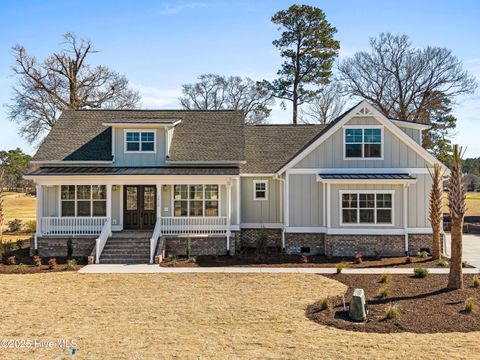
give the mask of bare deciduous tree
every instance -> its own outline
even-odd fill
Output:
[[[323,87],[321,92],[314,96],[306,108],[301,110],[301,120],[305,123],[315,123],[326,124],[339,116],[344,110],[347,100],[342,94],[339,84],[335,82],[333,82]]]
[[[12,70],[18,78],[18,83],[14,86],[12,101],[7,107],[9,112],[9,118],[20,125],[20,134],[28,141],[32,143],[40,140],[42,136],[54,126],[61,112],[66,109],[107,108],[123,109],[136,107],[140,99],[138,92],[129,89],[126,77],[103,66],[91,66],[86,62],[89,55],[96,52],[89,40],[79,39],[72,33],[65,33],[64,38],[64,48],[40,62],[33,56],[28,54],[23,46],[17,45],[12,48],[15,61]]]
[[[434,167],[432,172],[429,171],[430,175],[432,179],[432,186],[430,194],[429,219],[432,227],[433,235],[433,259],[440,259],[441,255],[441,224],[443,213],[443,196],[442,181],[445,171],[442,171],[440,164],[436,163]]]
[[[462,255],[463,225],[464,217],[466,210],[465,202],[466,196],[466,190],[464,184],[464,179],[462,171],[462,149],[458,145],[454,145],[453,150],[453,157],[451,173],[448,183],[448,204],[451,221],[451,255],[449,279],[447,287],[451,289],[463,289]]]
[[[258,83],[247,77],[231,76],[228,77],[214,74],[203,74],[198,77],[198,82],[191,84],[186,84],[182,85],[182,96],[179,100],[181,104],[185,109],[194,110],[217,110],[224,109],[243,110],[246,123],[263,123],[270,114],[271,110],[270,107],[274,101],[271,92]]]

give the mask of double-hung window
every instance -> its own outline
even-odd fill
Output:
[[[393,192],[380,192],[376,193],[368,192],[341,192],[341,221],[343,225],[356,224],[361,224],[365,225],[374,224],[393,224]]]
[[[152,153],[156,151],[155,143],[155,139],[156,135],[155,131],[149,130],[125,130],[125,152],[130,153],[142,152],[145,153]]]
[[[219,185],[174,185],[174,216],[179,217],[185,217],[189,216],[193,217],[206,216],[208,217],[213,216],[219,216]]]
[[[383,138],[383,127],[344,127],[344,159],[355,159],[359,158],[370,159],[381,159],[383,156],[383,148],[382,144]]]
[[[264,180],[258,180],[254,181],[254,200],[268,200],[268,181]]]
[[[61,185],[61,217],[71,217],[75,216],[82,217],[100,216],[101,217],[106,216],[106,185]]]

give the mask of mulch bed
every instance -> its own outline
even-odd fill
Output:
[[[332,298],[333,310],[321,310],[320,301],[309,306],[306,311],[307,318],[320,324],[353,331],[382,333],[401,332],[426,333],[467,332],[480,331],[480,312],[466,313],[464,303],[469,296],[474,298],[480,306],[480,288],[473,287],[473,275],[464,275],[465,290],[445,290],[448,280],[448,275],[432,275],[422,279],[407,275],[392,275],[387,285],[390,292],[387,298],[381,299],[378,295],[379,288],[383,286],[380,282],[381,275],[361,275],[337,274],[329,277],[347,285],[348,289],[345,295],[346,311],[344,310],[342,296]],[[366,322],[356,323],[351,321],[348,316],[349,301],[355,288],[363,288],[367,299],[369,313]],[[397,305],[401,314],[395,319],[385,319],[385,308],[390,305]]]
[[[7,255],[3,255],[2,263],[0,263],[0,274],[2,274],[45,273],[65,271],[65,266],[68,260],[73,259],[77,261],[75,272],[87,264],[87,259],[83,257],[75,257],[71,258],[65,257],[55,257],[57,264],[52,270],[47,266],[50,257],[42,258],[42,266],[35,266],[33,258],[29,254],[29,248],[24,248],[13,251]],[[8,265],[8,257],[15,256],[15,258],[17,265]],[[26,266],[18,266],[18,264],[22,264]]]
[[[405,268],[412,268],[417,266],[428,267],[438,267],[438,261],[433,261],[430,257],[424,258],[416,257],[370,258],[364,258],[361,264],[356,264],[353,258],[330,257],[324,256],[314,256],[286,255],[273,252],[259,255],[253,251],[233,256],[199,256],[195,257],[195,261],[190,260],[185,257],[177,257],[175,267],[226,267],[230,266],[245,267],[293,267],[310,268],[314,267],[325,268],[330,268],[342,261],[346,261],[346,268],[394,267]],[[160,265],[166,267],[174,265],[169,259],[165,259]]]

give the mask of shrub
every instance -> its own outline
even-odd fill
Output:
[[[391,275],[387,273],[383,273],[385,274],[382,274],[380,281],[380,283],[386,284],[390,282],[391,276]]]
[[[324,297],[320,302],[320,309],[323,310],[329,310],[329,311],[333,309],[333,305],[332,301],[330,297]]]
[[[384,286],[380,288],[378,294],[380,298],[384,298],[388,297],[389,293],[390,293],[389,289],[385,286]]]
[[[196,263],[196,258],[195,256],[191,256],[188,258],[188,262],[191,263]]]
[[[16,265],[16,257],[14,256],[9,256],[7,259],[7,264],[10,265]]]
[[[462,268],[470,268],[471,266],[467,261],[463,261],[462,264]]]
[[[34,265],[38,267],[42,265],[41,258],[40,256],[33,256]]]
[[[429,271],[427,269],[420,266],[414,268],[414,276],[417,278],[425,278],[429,275]]]
[[[73,242],[71,238],[70,237],[67,241],[67,257],[72,257],[73,253]]]
[[[36,221],[34,220],[30,220],[26,222],[24,226],[24,230],[29,233],[35,233],[36,231]]]
[[[9,242],[4,242],[2,245],[3,249],[3,253],[7,255],[13,251],[13,243]]]
[[[338,273],[339,275],[346,266],[346,262],[344,261],[339,262],[341,263],[336,264],[336,269],[337,275]]]
[[[23,243],[23,240],[20,240],[20,239],[16,241],[16,246],[18,250],[22,249],[24,241]]]
[[[267,252],[268,240],[268,235],[266,231],[264,230],[263,229],[259,237],[257,238],[255,246],[256,248],[257,253],[261,254],[265,254]]]
[[[27,265],[26,265],[22,263],[21,263],[17,265],[16,264],[14,271],[17,273],[24,273],[26,268],[27,268]]]
[[[411,257],[407,257],[405,261],[406,264],[411,264],[413,261]]]
[[[449,267],[449,263],[448,260],[444,259],[442,259],[438,261],[437,266],[444,268]]]
[[[480,276],[476,275],[473,278],[473,286],[477,288],[480,287]]]
[[[363,256],[364,256],[362,252],[359,252],[355,254],[354,259],[354,263],[357,264],[361,264],[363,261]]]
[[[21,231],[22,227],[22,220],[18,219],[13,219],[15,220],[12,220],[7,223],[7,227],[9,232],[17,232]]]
[[[69,271],[74,271],[77,264],[76,260],[75,259],[72,259],[68,260],[66,265],[64,266],[64,270]]]
[[[56,257],[55,259],[54,257],[49,259],[48,264],[49,269],[53,270],[53,268],[54,270],[57,264]]]
[[[301,262],[304,263],[308,263],[308,257],[304,255],[301,255]]]
[[[400,311],[397,305],[390,305],[386,307],[385,312],[385,317],[388,319],[395,319],[399,316],[400,312]]]
[[[174,255],[173,254],[170,258],[170,262],[169,262],[168,266],[172,267],[176,267],[177,261],[177,257]]]
[[[465,311],[468,313],[472,313],[477,311],[478,309],[478,307],[476,303],[475,298],[471,297],[470,297],[466,299],[465,304]]]
[[[429,253],[425,251],[421,251],[417,253],[417,257],[422,258],[427,258],[429,254],[427,254]]]

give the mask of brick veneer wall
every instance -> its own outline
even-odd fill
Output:
[[[206,236],[204,237],[191,237],[190,254],[194,256],[203,255],[227,255],[226,237],[222,236]],[[166,237],[166,255],[172,254],[177,255],[187,255],[188,237]]]
[[[285,251],[289,254],[298,254],[302,253],[301,250],[302,247],[306,247],[310,248],[310,252],[306,252],[305,254],[312,255],[319,255],[325,253],[325,234],[317,233],[285,233]]]
[[[267,238],[267,247],[276,247],[281,248],[282,244],[282,229],[242,229],[240,232],[240,237],[237,251],[242,248],[255,248],[258,241],[264,234]]]
[[[42,238],[38,238],[38,254],[43,257],[58,256],[67,256],[67,245],[68,239],[72,239],[73,251],[73,256],[89,256],[95,246],[96,237],[77,237],[73,238],[63,237],[44,237]],[[33,245],[33,238],[31,241],[31,252],[33,256],[34,243]]]
[[[409,243],[408,245],[409,255],[416,255],[422,249],[429,249],[430,254],[431,253],[433,245],[433,238],[432,234],[409,234]],[[441,248],[443,248],[443,243],[441,240]]]

